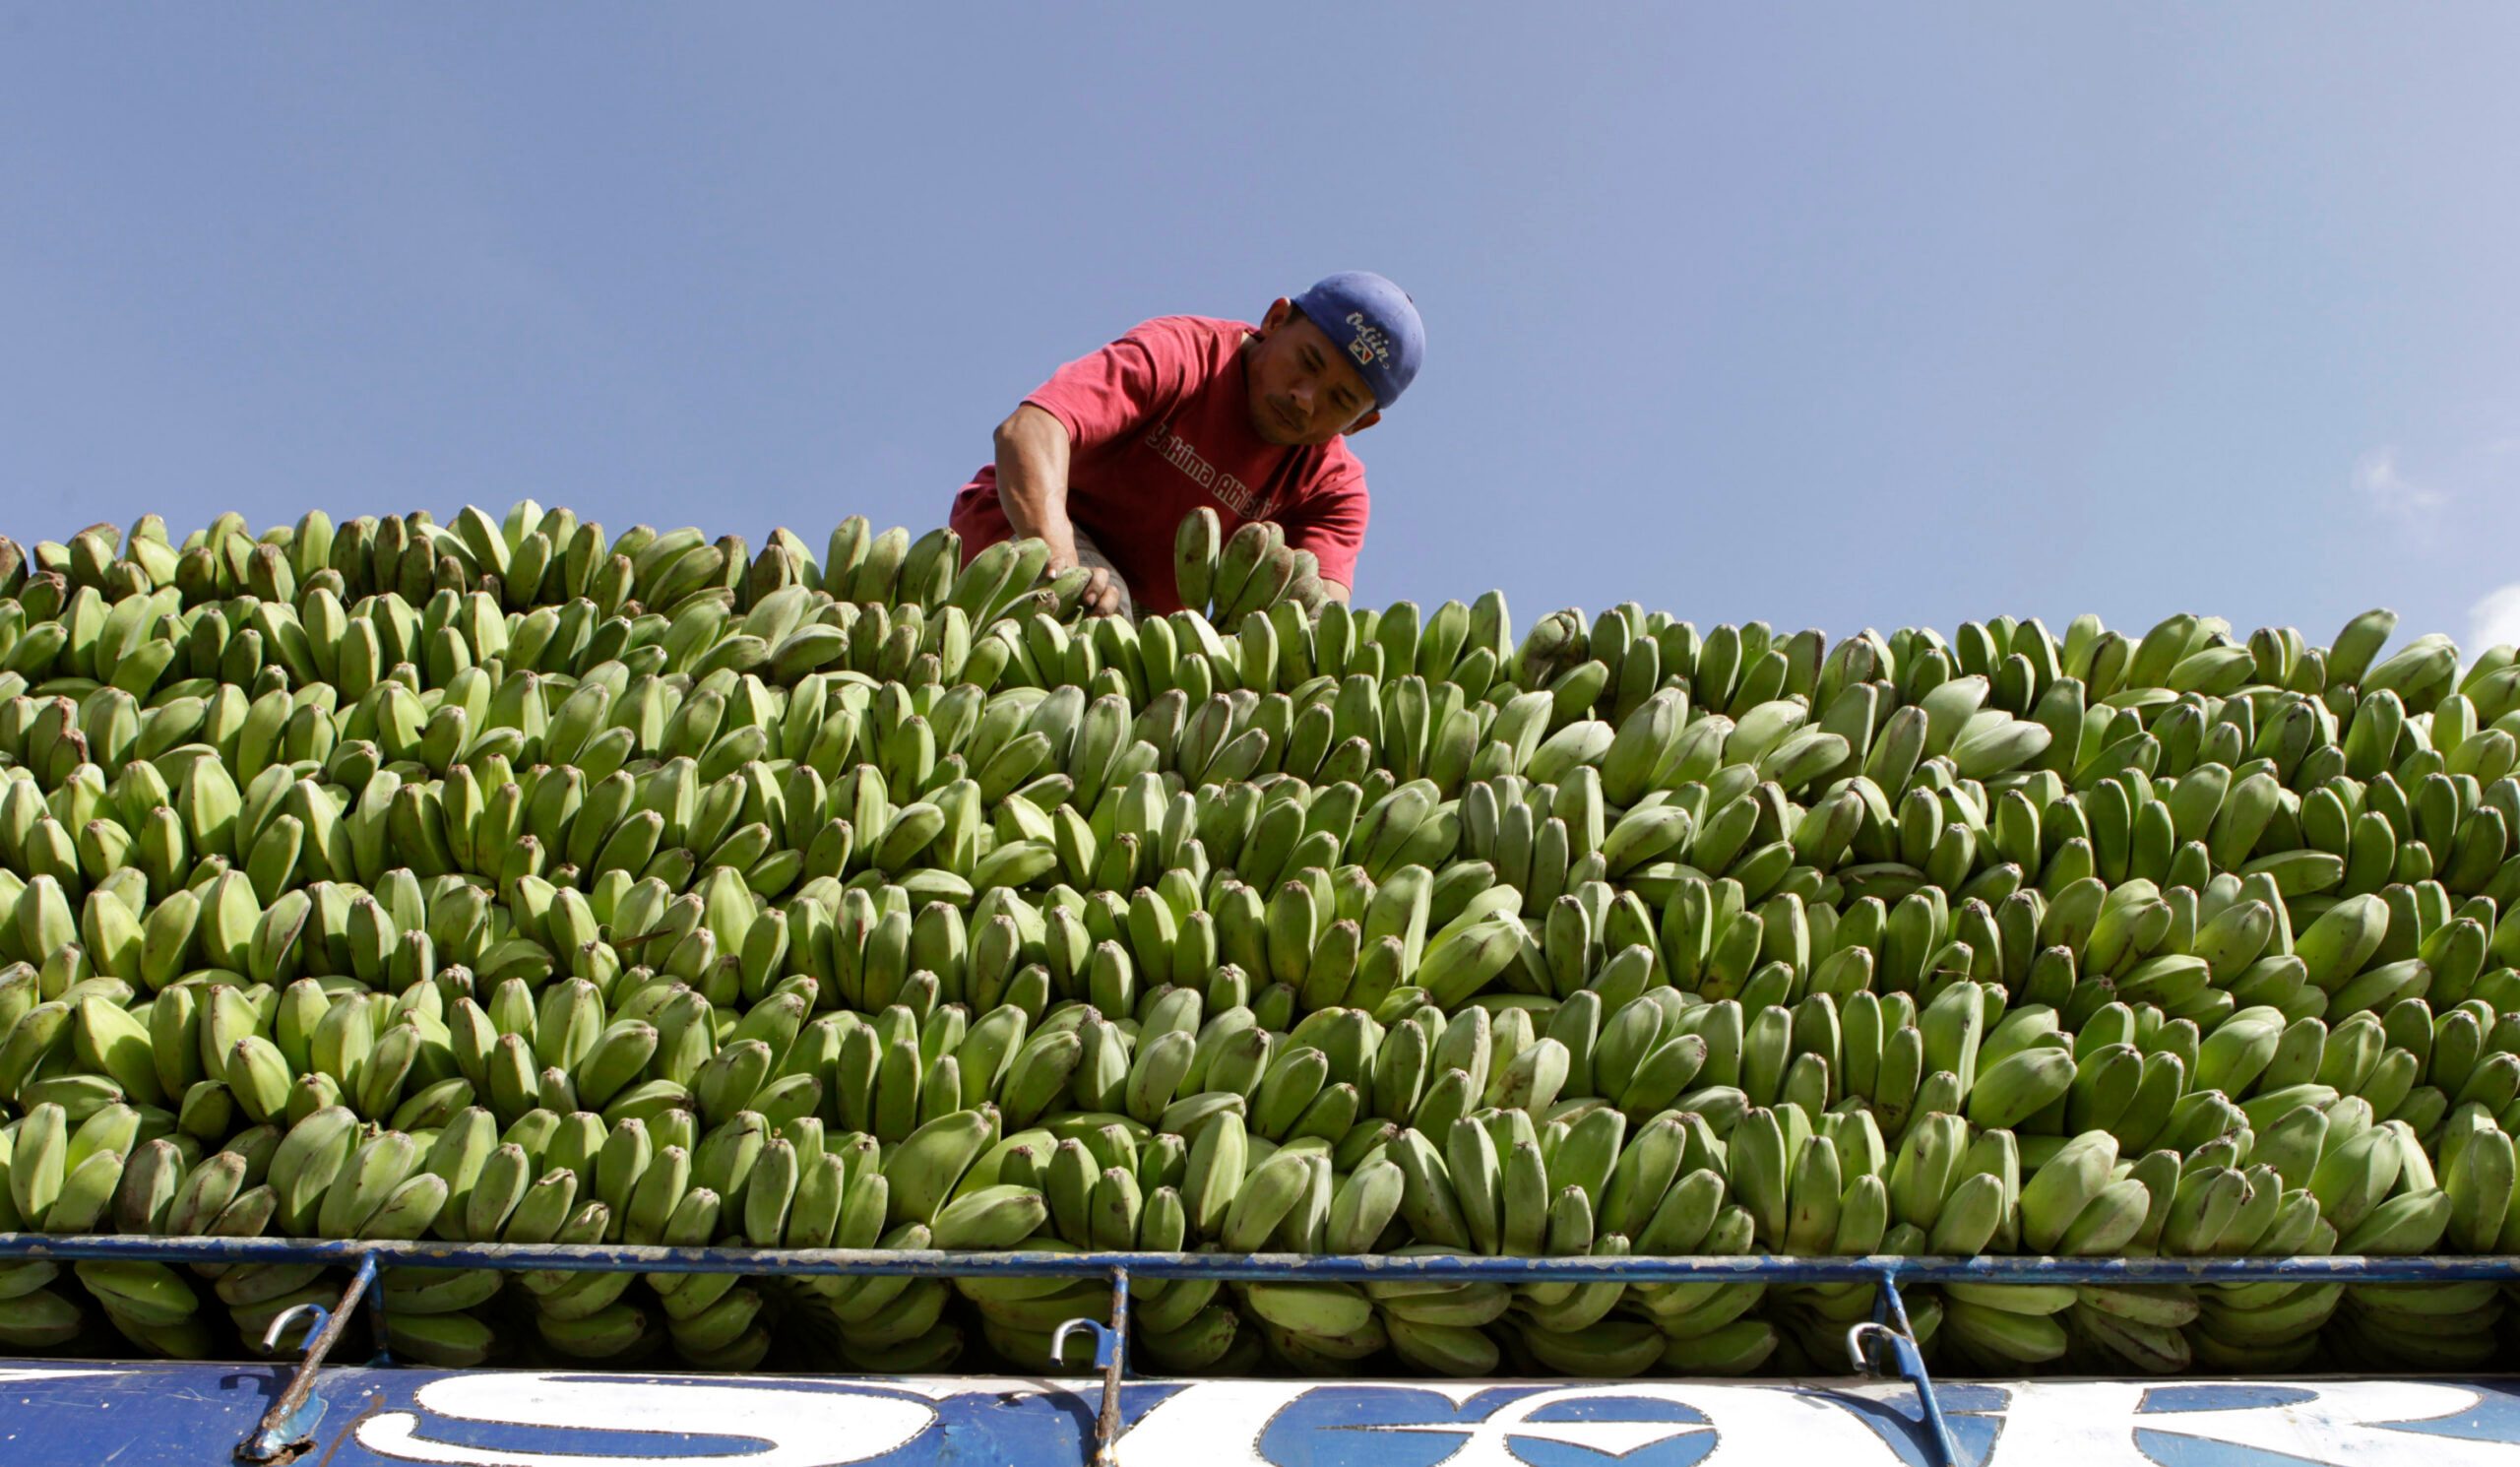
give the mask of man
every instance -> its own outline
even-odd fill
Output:
[[[1093,571],[1083,603],[1092,612],[1129,615],[1180,609],[1171,557],[1177,527],[1198,506],[1214,508],[1227,534],[1253,520],[1273,520],[1283,527],[1289,547],[1312,552],[1329,595],[1347,600],[1369,516],[1363,470],[1344,440],[1373,425],[1414,378],[1422,354],[1422,326],[1410,296],[1381,276],[1354,271],[1327,277],[1296,298],[1274,300],[1259,324],[1180,315],[1147,321],[1104,349],[1066,365],[1028,397],[994,431],[995,456],[957,496],[950,517],[967,558],[1011,536],[1039,537],[1049,545],[1051,572],[1083,564]]]

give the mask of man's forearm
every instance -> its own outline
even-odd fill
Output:
[[[1027,403],[1000,425],[995,434],[997,489],[1001,505],[1017,537],[1039,538],[1050,546],[1053,569],[1076,564],[1075,532],[1065,509],[1070,446],[1064,425],[1051,414]]]

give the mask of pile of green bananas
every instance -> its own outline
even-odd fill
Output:
[[[233,515],[176,542],[155,517],[0,557],[0,1231],[823,1247],[1625,1256],[1899,1253],[2214,1256],[2520,1251],[2520,658],[2423,636],[2386,655],[2391,614],[2358,616],[2328,647],[2182,613],[2139,635],[2007,619],[1841,640],[1615,608],[1514,628],[1502,598],[1352,610],[1271,528],[1185,521],[1175,556],[1191,611],[1133,623],[1079,615],[1080,573],[1047,574],[1045,549],[844,524],[825,546],[599,526],[533,504],[250,531]],[[1133,1325],[1143,1360],[1174,1372],[1709,1373],[1835,1370],[1869,1285],[1425,1282],[1139,1282]],[[399,1268],[382,1278],[388,1345],[451,1367],[494,1360],[1043,1371],[1056,1325],[1105,1307],[1100,1279],[812,1279]],[[2513,1344],[2495,1284],[1946,1287],[1909,1295],[1929,1358],[1955,1372],[2477,1369]],[[0,1266],[0,1346],[207,1355],[252,1347],[284,1309],[336,1297],[338,1269],[38,1261]]]

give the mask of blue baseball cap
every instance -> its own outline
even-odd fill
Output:
[[[1344,351],[1367,383],[1379,409],[1389,409],[1415,377],[1422,359],[1424,341],[1421,319],[1409,294],[1384,277],[1368,272],[1344,272],[1325,277],[1294,299],[1292,303]]]

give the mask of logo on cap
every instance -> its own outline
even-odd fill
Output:
[[[1379,360],[1386,360],[1391,352],[1388,336],[1377,326],[1371,323],[1362,312],[1351,311],[1345,319],[1356,331],[1347,350],[1361,365],[1370,365]]]

